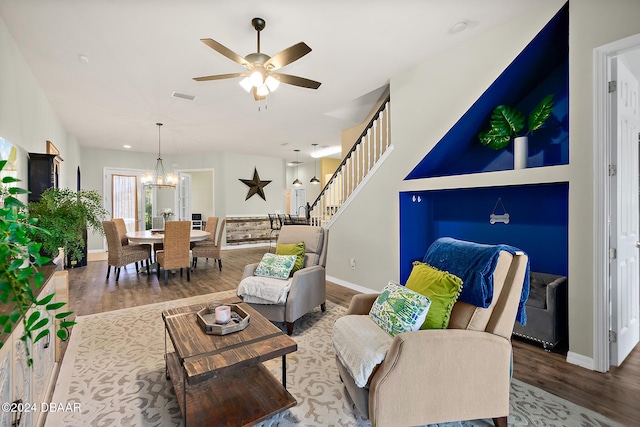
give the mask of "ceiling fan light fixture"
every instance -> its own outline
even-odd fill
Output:
[[[258,88],[264,84],[264,78],[261,70],[257,70],[253,72],[252,72],[250,76],[250,81],[253,86],[254,87]]]
[[[262,86],[257,87],[257,95],[261,97],[267,96],[269,94],[269,90],[266,84],[260,85]]]
[[[274,92],[279,86],[280,83],[279,80],[270,75],[265,79],[265,84],[270,92]]]
[[[253,87],[253,86],[249,77],[246,77],[239,82],[239,83],[242,88],[248,93],[250,92]]]

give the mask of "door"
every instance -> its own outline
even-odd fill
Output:
[[[140,178],[146,171],[139,170],[110,168],[106,167],[104,171],[103,190],[104,206],[111,215],[108,219],[120,217],[125,219],[128,231],[146,230],[145,223],[145,203],[151,200],[147,200],[146,193],[141,183]]]
[[[191,201],[191,183],[192,177],[190,173],[179,172],[178,201],[178,208],[179,220],[187,220],[191,221],[192,206]]]
[[[112,174],[112,201],[111,214],[112,218],[122,218],[125,223],[127,231],[138,231],[138,180],[136,175],[128,175]]]
[[[611,106],[612,114],[612,137],[611,158],[614,163],[611,173],[611,195],[616,198],[611,202],[611,235],[615,244],[612,249],[610,271],[611,276],[610,287],[611,299],[610,328],[612,332],[610,342],[610,364],[618,367],[640,340],[639,305],[640,268],[639,263],[639,188],[638,184],[639,174],[639,151],[638,82],[621,60],[614,58],[611,64],[612,80],[616,81],[616,90],[612,92]]]
[[[292,189],[292,201],[290,214],[293,215],[306,216],[306,189]]]

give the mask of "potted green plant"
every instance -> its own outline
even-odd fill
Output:
[[[514,138],[514,169],[526,168],[528,153],[528,136],[533,132],[543,127],[553,112],[553,94],[546,96],[530,113],[527,119],[527,131],[523,134],[519,134],[525,127],[525,118],[524,114],[515,108],[504,105],[499,105],[492,111],[489,128],[481,132],[478,136],[481,144],[495,150],[499,150],[508,146],[513,136]]]
[[[66,188],[49,188],[42,193],[39,201],[28,203],[29,215],[33,218],[37,218],[39,227],[48,231],[36,231],[35,240],[41,243],[45,254],[56,254],[61,246],[71,259],[77,261],[82,259],[84,249],[86,244],[83,235],[87,229],[104,236],[102,221],[107,213],[101,203],[101,196],[95,190],[86,190],[76,191]]]
[[[10,176],[4,176],[2,180],[2,187],[0,191],[0,302],[5,306],[0,315],[0,330],[5,333],[11,333],[14,325],[22,321],[25,330],[20,338],[25,344],[28,366],[32,365],[33,361],[30,355],[30,346],[50,334],[50,314],[63,307],[67,302],[52,302],[54,293],[39,299],[36,291],[41,287],[45,279],[44,275],[36,268],[50,261],[50,259],[40,254],[41,245],[31,239],[37,232],[46,234],[46,230],[37,228],[37,220],[28,217],[25,205],[15,196],[29,192],[16,186],[8,187],[19,180]],[[62,341],[68,338],[67,328],[76,322],[63,320],[73,314],[72,312],[62,312],[54,315],[55,319],[62,319],[56,334]],[[43,307],[48,315],[43,316],[41,310],[31,310],[36,307]],[[0,160],[0,172],[5,167],[7,160]],[[0,340],[0,348],[5,344]]]

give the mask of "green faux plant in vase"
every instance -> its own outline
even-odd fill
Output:
[[[525,128],[525,117],[522,112],[514,108],[504,105],[498,105],[493,111],[491,115],[490,124],[489,128],[478,135],[481,144],[495,150],[499,150],[508,146],[512,137],[527,136],[544,126],[544,125],[551,115],[553,111],[553,95],[547,95],[530,113],[527,120],[527,131],[522,135],[519,133]]]
[[[28,365],[33,366],[29,347],[50,334],[50,316],[61,321],[56,336],[63,340],[68,338],[68,328],[76,322],[64,320],[73,312],[61,312],[52,314],[66,305],[66,302],[52,302],[55,294],[50,294],[38,300],[36,291],[44,284],[45,276],[36,268],[49,262],[50,258],[40,255],[41,244],[34,242],[31,238],[37,233],[46,233],[46,231],[37,227],[37,220],[29,217],[26,211],[26,205],[15,196],[28,193],[28,191],[11,185],[19,180],[8,175],[2,178],[2,187],[0,193],[0,302],[4,305],[0,319],[0,331],[8,334],[12,332],[14,325],[21,321],[25,329],[19,340],[24,341]],[[5,167],[7,160],[0,160],[0,172]],[[45,315],[37,307],[44,307]],[[5,342],[0,341],[0,349]]]
[[[37,232],[34,240],[42,243],[43,250],[47,254],[57,254],[59,246],[64,249],[65,254],[69,254],[71,259],[77,261],[82,259],[85,245],[83,234],[87,229],[104,236],[102,221],[108,213],[102,205],[101,196],[95,190],[86,190],[76,191],[66,188],[49,188],[42,193],[39,201],[29,203],[29,213],[32,218],[37,218],[39,226],[48,232]]]

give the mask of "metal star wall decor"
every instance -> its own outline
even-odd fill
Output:
[[[263,181],[260,178],[256,168],[254,170],[253,179],[238,179],[250,188],[245,199],[246,201],[255,194],[258,194],[262,199],[266,201],[265,194],[263,188],[271,182],[271,180],[267,180]]]

